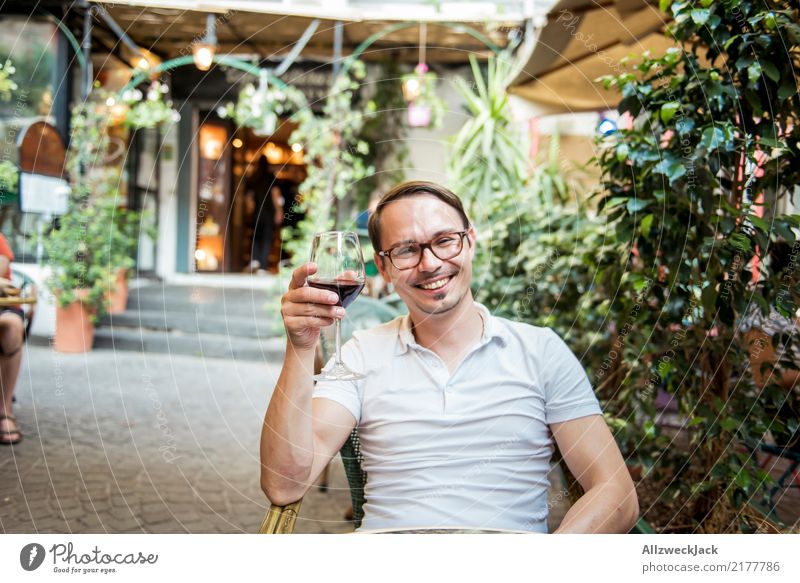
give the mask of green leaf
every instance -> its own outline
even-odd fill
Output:
[[[629,152],[629,147],[625,144],[620,144],[616,150],[616,157],[619,162],[624,162],[628,158]]]
[[[776,82],[778,82],[780,78],[780,73],[777,67],[771,62],[767,61],[763,61],[761,66],[764,72],[768,78]]]
[[[645,238],[649,237],[652,225],[653,219],[653,215],[648,213],[642,220],[640,225],[642,234]]]
[[[646,200],[639,198],[633,198],[628,200],[627,207],[628,212],[632,214],[637,212],[648,206],[652,201]]]
[[[748,78],[751,83],[756,83],[760,78],[762,74],[762,67],[759,62],[755,62],[747,66]]]
[[[710,15],[710,9],[695,9],[690,12],[691,18],[693,22],[699,26],[706,24]]]
[[[681,119],[677,122],[675,127],[679,134],[686,134],[692,131],[695,125],[694,119],[687,117]]]
[[[706,313],[711,314],[715,313],[715,308],[717,296],[717,291],[715,285],[712,284],[705,287],[701,294],[701,302]]]
[[[736,430],[739,424],[734,419],[726,418],[719,422],[722,429],[726,431],[731,432]]]
[[[757,228],[763,232],[768,233],[769,231],[769,227],[765,220],[755,215],[749,215],[748,220]]]
[[[778,98],[780,101],[784,101],[797,94],[797,89],[793,82],[788,82],[782,85],[781,85],[777,93]]]
[[[709,151],[717,149],[723,144],[725,135],[722,129],[715,126],[714,127],[710,127],[703,131],[700,144]]]
[[[675,114],[680,107],[680,103],[676,101],[665,103],[661,106],[660,112],[660,116],[661,120],[664,124],[668,124]]]
[[[742,488],[746,490],[749,486],[751,481],[750,476],[746,471],[742,470],[737,475],[735,479],[737,485]]]
[[[659,8],[661,12],[666,13],[667,13],[668,10],[671,3],[671,0],[659,0]]]

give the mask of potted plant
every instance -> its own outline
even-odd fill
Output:
[[[109,291],[107,313],[112,314],[118,314],[125,311],[128,297],[128,280],[136,263],[134,258],[137,252],[140,232],[154,240],[157,236],[157,231],[150,220],[150,213],[146,211],[135,211],[116,205],[113,199],[100,200],[101,212],[100,221],[109,227],[106,232],[107,239],[109,264],[108,273],[109,278],[108,287]]]
[[[103,314],[108,304],[109,284],[108,268],[109,260],[108,245],[103,245],[104,227],[98,219],[101,212],[99,206],[90,203],[88,197],[72,197],[68,211],[60,218],[58,228],[53,230],[44,242],[51,268],[48,284],[57,299],[54,347],[57,352],[84,352],[91,349],[94,335],[94,325],[98,316]]]

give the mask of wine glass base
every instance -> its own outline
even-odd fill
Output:
[[[343,381],[360,380],[366,378],[366,375],[352,371],[344,366],[335,366],[329,370],[324,370],[319,374],[313,376],[314,381],[329,380],[338,380]]]

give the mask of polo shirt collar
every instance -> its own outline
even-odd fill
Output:
[[[485,306],[475,301],[475,305],[479,310],[484,321],[484,328],[481,343],[483,344],[487,343],[493,339],[497,339],[501,346],[506,346],[508,342],[508,334],[503,325]],[[400,321],[397,346],[396,355],[401,355],[406,353],[410,347],[415,348],[421,348],[414,336],[411,327],[410,315],[406,314]]]

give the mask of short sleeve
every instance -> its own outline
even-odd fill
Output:
[[[582,365],[561,338],[553,330],[547,329],[547,335],[544,345],[544,351],[542,363],[544,367],[543,375],[545,387],[545,415],[547,424],[557,423],[597,414],[603,413]]]
[[[326,398],[344,406],[359,423],[361,415],[362,394],[360,384],[364,381],[339,381],[323,380],[316,383],[312,393],[312,398]],[[346,366],[352,370],[358,372],[364,372],[364,361],[358,340],[355,336],[342,346],[342,359]],[[333,356],[326,364],[323,371],[333,366]]]

